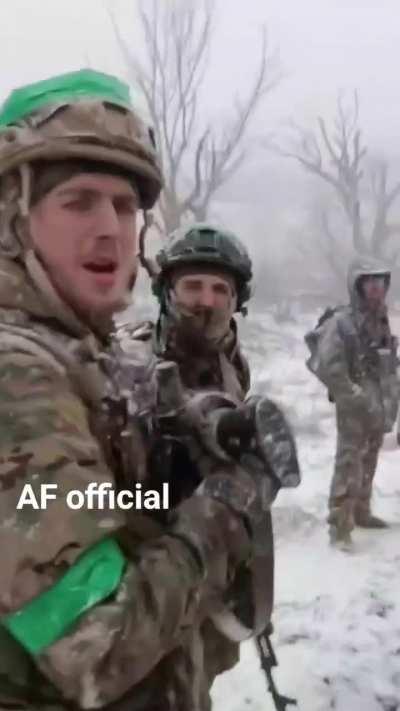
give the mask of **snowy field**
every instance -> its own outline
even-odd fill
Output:
[[[280,692],[297,698],[299,711],[400,711],[400,455],[393,434],[387,436],[381,454],[374,490],[374,510],[392,523],[391,529],[377,532],[356,530],[354,552],[350,554],[333,550],[328,543],[326,519],[327,498],[332,471],[336,436],[333,406],[328,402],[324,388],[308,372],[304,364],[306,349],[303,343],[303,333],[315,322],[315,317],[279,326],[268,316],[249,319],[241,330],[252,367],[254,391],[267,394],[282,404],[293,424],[297,437],[303,480],[298,490],[280,492],[274,507],[276,550],[276,579],[273,641],[280,666],[273,672]],[[242,644],[240,662],[235,669],[219,677],[213,687],[214,711],[268,711],[274,708],[252,642]],[[394,330],[400,334],[400,320],[396,319]]]

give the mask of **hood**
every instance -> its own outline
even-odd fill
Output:
[[[354,259],[349,268],[347,282],[349,295],[351,303],[359,303],[359,296],[356,287],[357,281],[364,276],[378,275],[387,276],[390,284],[391,270],[386,263],[379,259],[371,256],[360,256]]]
[[[54,289],[45,271],[32,251],[28,251],[25,258],[25,265],[21,262],[0,256],[0,309],[14,309],[24,313],[31,319],[49,320],[56,321],[71,335],[80,338],[90,333],[89,328],[84,325],[67,305],[63,302]]]

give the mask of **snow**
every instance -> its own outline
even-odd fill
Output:
[[[328,402],[325,390],[305,367],[306,350],[303,340],[304,333],[316,320],[315,315],[279,326],[270,315],[257,315],[243,325],[242,335],[251,364],[255,391],[268,395],[282,404],[296,432],[303,479],[299,489],[281,491],[273,508],[276,545],[276,574],[273,642],[280,666],[273,673],[280,693],[297,698],[299,711],[400,711],[400,489],[399,452],[393,434],[387,435],[380,457],[374,488],[374,511],[392,523],[391,529],[375,531],[354,530],[354,552],[348,554],[329,547],[326,521],[328,492],[332,473],[336,433],[333,406]],[[235,668],[217,678],[212,689],[214,711],[267,711],[274,708],[252,641],[241,645],[241,661]]]

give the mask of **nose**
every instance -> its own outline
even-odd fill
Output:
[[[206,285],[204,285],[199,296],[199,304],[204,307],[213,308],[215,305],[215,297],[214,293],[212,289]]]
[[[106,198],[101,203],[98,208],[96,215],[96,224],[99,235],[103,237],[118,236],[120,227],[119,223],[118,214],[112,201],[112,200]]]

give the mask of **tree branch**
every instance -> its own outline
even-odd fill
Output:
[[[353,106],[347,109],[340,94],[338,98],[333,130],[328,130],[325,120],[321,117],[317,118],[318,132],[311,134],[300,127],[293,125],[299,137],[293,150],[278,149],[279,154],[294,159],[308,172],[320,178],[333,189],[339,200],[352,230],[352,237],[354,248],[358,251],[363,251],[367,244],[363,233],[360,209],[360,184],[363,174],[361,167],[366,154],[366,149],[361,143],[361,133],[358,127],[358,115],[359,109],[357,92],[354,92]]]
[[[253,117],[263,97],[271,91],[281,79],[279,61],[269,50],[266,29],[262,27],[261,42],[261,54],[253,83],[247,96],[241,99],[235,98],[230,114],[233,118],[221,131],[202,125],[198,112],[199,98],[208,64],[214,17],[211,2],[203,0],[178,6],[159,0],[141,0],[139,7],[139,20],[145,43],[145,57],[138,61],[130,50],[111,12],[109,14],[120,49],[147,103],[161,155],[165,186],[160,203],[160,210],[168,225],[181,220],[185,213],[206,213],[218,189],[229,180],[242,164],[247,152],[244,143]]]

